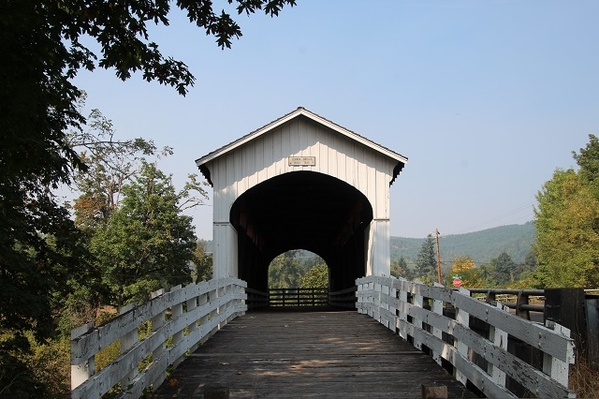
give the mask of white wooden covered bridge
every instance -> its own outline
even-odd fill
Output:
[[[488,397],[515,398],[523,395],[562,398],[575,396],[568,388],[568,366],[574,362],[574,343],[568,330],[548,320],[543,325],[514,315],[500,303],[487,303],[471,296],[467,289],[456,290],[393,278],[390,274],[390,187],[408,160],[404,157],[301,107],[275,121],[195,161],[214,189],[214,279],[153,294],[151,301],[121,309],[120,316],[100,326],[89,323],[71,331],[71,382],[73,398],[97,399],[109,392],[128,398],[146,397],[151,390],[159,397],[207,397],[209,384],[223,384],[233,397],[418,397],[422,388],[446,388],[445,398],[472,397],[471,387]],[[268,291],[268,267],[273,258],[285,251],[300,248],[320,255],[329,266],[329,291],[353,289],[349,300],[358,312],[341,312],[274,314],[256,311],[246,316],[250,291]],[[95,357],[103,350],[118,343],[121,355],[99,371],[95,367]],[[517,342],[532,355],[526,360],[509,347]],[[139,329],[147,330],[148,322],[153,332],[140,339]]]
[[[355,280],[366,275],[390,275],[390,187],[406,163],[407,158],[299,106],[296,110],[199,159],[195,163],[214,189],[213,202],[214,277],[238,277],[246,281],[251,288],[267,292],[269,263],[278,255],[291,249],[304,249],[315,253],[324,259],[329,268],[330,290],[335,291],[355,285]]]

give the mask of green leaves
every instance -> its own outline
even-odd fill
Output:
[[[139,175],[123,187],[123,196],[122,205],[112,214],[105,229],[97,229],[92,238],[92,250],[101,264],[105,283],[111,292],[111,297],[114,304],[120,306],[129,302],[147,300],[150,293],[158,289],[191,282],[191,263],[196,245],[196,239],[191,218],[180,213],[179,202],[188,198],[188,192],[176,193],[170,176],[167,176],[151,163],[143,162]]]
[[[431,234],[429,234],[423,243],[420,251],[417,258],[416,263],[416,271],[417,277],[422,278],[426,277],[432,281],[437,281],[435,272],[436,270],[435,243]]]
[[[126,206],[119,218],[105,226],[119,202],[118,194],[133,168],[124,154],[155,153],[153,143],[139,139],[121,144],[122,153],[109,153],[114,144],[110,122],[97,115],[89,117],[105,135],[106,141],[91,143],[82,131],[85,120],[79,107],[81,92],[72,81],[81,69],[92,71],[95,67],[113,68],[118,78],[125,80],[137,72],[146,80],[170,86],[183,96],[196,81],[185,63],[162,54],[158,44],[150,40],[148,24],[167,24],[171,1],[165,0],[129,1],[58,0],[3,0],[0,15],[0,129],[2,141],[0,150],[0,329],[34,330],[39,338],[49,337],[53,331],[52,309],[60,297],[67,297],[74,281],[85,281],[96,273],[95,264],[90,267],[81,236],[71,220],[68,210],[53,197],[52,190],[63,184],[69,185],[74,177],[84,194],[76,205],[77,222],[89,235],[98,227],[116,229],[114,233],[139,233],[141,228],[133,218],[143,214],[142,200]],[[202,187],[193,179],[182,195],[170,191],[168,178],[156,174],[148,180],[164,187],[164,196],[147,186],[148,192],[132,189],[131,194],[145,199],[147,208],[153,210],[143,226],[147,231],[147,241],[129,241],[131,236],[121,235],[122,241],[117,243],[109,236],[97,237],[96,246],[106,245],[105,266],[110,260],[106,254],[114,254],[114,264],[107,269],[114,284],[121,282],[120,277],[127,277],[128,288],[121,291],[121,299],[143,295],[157,281],[168,284],[189,279],[187,263],[195,242],[189,218],[179,215],[181,206],[194,206],[190,193],[194,190],[202,195]],[[225,11],[217,15],[210,0],[180,0],[176,3],[202,29],[216,37],[219,47],[231,47],[231,39],[241,37],[241,29]],[[294,0],[254,1],[237,0],[250,12],[263,7],[275,16],[285,4],[294,5]],[[13,359],[0,336],[0,373]],[[24,381],[7,389],[0,378],[0,392],[9,395],[34,385]],[[72,142],[68,131],[82,133],[80,143]],[[123,166],[123,174],[118,176],[109,172]],[[86,152],[80,157],[76,145],[85,146]],[[84,175],[88,168],[84,161],[92,163],[90,174]],[[91,40],[98,46],[86,47]],[[136,267],[129,271],[130,261]],[[94,178],[103,183],[95,185]]]
[[[586,147],[573,156],[580,166],[579,173],[572,169],[555,171],[553,178],[544,185],[537,195],[538,206],[535,210],[535,225],[537,229],[537,238],[535,246],[540,266],[536,275],[548,287],[580,287],[589,288],[599,286],[599,229],[599,191],[597,190],[599,170],[599,141],[591,134],[590,140]]]
[[[312,267],[300,280],[300,288],[328,288],[329,282],[328,266],[324,263],[319,263]]]

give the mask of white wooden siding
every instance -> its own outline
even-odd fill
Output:
[[[245,192],[260,183],[279,175],[301,171],[310,171],[328,175],[350,184],[367,197],[373,210],[373,220],[368,228],[367,235],[368,239],[365,256],[367,275],[390,275],[390,220],[389,191],[394,169],[398,160],[364,143],[364,139],[356,140],[325,125],[307,118],[297,117],[249,140],[243,139],[243,145],[237,145],[206,162],[214,188],[214,208],[213,212],[215,247],[214,259],[215,263],[214,277],[237,276],[237,233],[230,223],[230,210],[235,201]],[[287,158],[291,156],[316,157],[315,166],[290,166]]]
[[[281,174],[307,170],[326,174],[346,182],[362,192],[371,202],[375,219],[389,219],[389,186],[396,161],[324,127],[298,118],[239,147],[208,163],[214,185],[215,195],[215,222],[228,221],[230,209],[235,200],[247,190],[266,180]],[[316,156],[316,166],[288,166],[288,156]]]

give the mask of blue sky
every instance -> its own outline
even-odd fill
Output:
[[[97,108],[116,125],[117,137],[143,137],[174,148],[175,155],[158,163],[180,188],[188,173],[197,173],[194,160],[301,106],[409,158],[408,163],[391,189],[391,235],[421,238],[438,229],[443,234],[458,234],[532,220],[536,194],[556,169],[576,166],[571,154],[587,144],[589,134],[599,135],[599,23],[599,1],[447,0],[432,1],[372,0],[297,0],[297,7],[284,9],[277,19],[259,15],[237,17],[244,35],[227,50],[219,49],[213,39],[187,22],[182,13],[173,13],[170,26],[153,28],[151,34],[164,53],[186,62],[198,81],[185,98],[172,89],[143,81],[139,75],[123,83],[109,69],[80,74],[75,83],[88,93],[87,107]],[[212,202],[192,212],[199,238],[212,239]]]

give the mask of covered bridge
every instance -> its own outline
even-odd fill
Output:
[[[300,106],[295,110],[231,143],[196,160],[196,164],[213,189],[213,203],[214,277],[239,277],[247,282],[249,288],[268,291],[268,268],[271,261],[280,254],[293,249],[304,249],[315,253],[324,259],[329,269],[329,290],[335,291],[354,286],[356,278],[368,275],[390,275],[390,187],[406,163],[407,158],[334,123]]]

